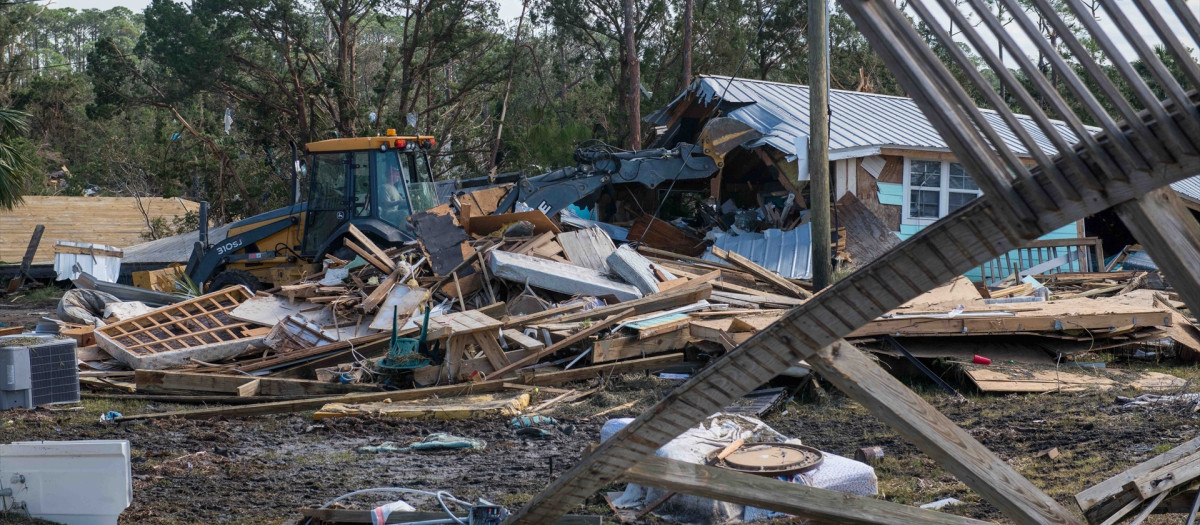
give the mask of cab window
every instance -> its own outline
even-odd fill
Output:
[[[346,173],[343,154],[322,154],[314,156],[313,160],[311,202],[313,209],[342,209],[345,204]]]
[[[378,196],[377,211],[379,218],[395,226],[402,226],[411,212],[406,194],[405,181],[409,179],[407,172],[409,167],[401,162],[397,151],[390,150],[385,152],[373,152],[377,171],[375,194]]]
[[[427,158],[423,151],[412,151],[406,155],[412,164],[410,172],[415,176],[405,179],[408,183],[408,191],[413,208],[417,211],[423,211],[436,206],[436,192]]]
[[[365,217],[370,215],[370,203],[369,194],[370,186],[369,173],[368,152],[354,152],[349,155],[351,164],[350,167],[354,192],[354,199],[353,208],[355,216],[360,217]]]

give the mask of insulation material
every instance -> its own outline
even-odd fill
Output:
[[[703,464],[712,452],[720,449],[740,438],[749,442],[779,442],[799,444],[801,440],[787,438],[756,418],[735,414],[719,413],[710,417],[698,426],[688,430],[658,450],[655,455],[696,464]],[[791,476],[791,482],[862,496],[876,495],[878,488],[878,480],[871,466],[845,457],[824,453],[822,464],[811,470]],[[723,523],[735,520],[751,521],[780,516],[775,513],[695,496],[679,494],[660,507],[656,514],[685,523]],[[618,508],[641,508],[647,502],[656,500],[664,494],[663,490],[629,484],[622,495],[611,502]],[[632,418],[608,420],[601,429],[601,441],[606,440],[634,420]]]

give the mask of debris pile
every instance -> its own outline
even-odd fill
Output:
[[[581,219],[573,207],[557,223],[538,210],[476,216],[495,188],[470,193],[410,218],[419,240],[386,250],[352,225],[341,257],[325,255],[322,267],[300,280],[255,293],[239,286],[188,298],[106,283],[102,293],[86,272],[75,281],[82,287],[64,298],[62,332],[78,341],[82,383],[88,388],[232,404],[330,397],[329,404],[317,403],[318,418],[365,414],[455,418],[484,413],[525,414],[550,400],[506,397],[504,385],[546,386],[608,374],[614,362],[626,371],[658,370],[688,362],[682,376],[753,337],[813,296],[808,281],[789,277],[808,267],[809,230],[791,198],[777,207],[765,201],[754,220],[728,209],[735,225],[701,233],[684,224],[638,218],[619,236],[621,226]],[[1189,312],[1157,274],[1142,270],[1012,276],[985,286],[960,277],[872,321],[851,334],[848,341],[884,359],[907,359],[949,391],[956,390],[925,364],[950,365],[964,382],[982,391],[1037,392],[1132,386],[1155,389],[1177,386],[1178,380],[1165,374],[1123,375],[1094,362],[1099,351],[1129,359],[1200,358],[1200,335]],[[471,384],[478,399],[428,403],[422,391]],[[841,244],[857,255],[856,246],[878,242],[877,228],[851,226]],[[779,374],[803,377],[810,371],[802,361]],[[564,389],[551,397],[573,401],[586,394]],[[414,389],[412,396],[372,397],[374,393]],[[791,221],[800,226],[785,232],[775,228]],[[785,248],[792,258],[765,255]],[[851,211],[856,202],[845,198],[839,205]],[[715,208],[710,221],[724,224]]]

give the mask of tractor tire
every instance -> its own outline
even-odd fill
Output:
[[[235,270],[226,270],[218,274],[209,284],[208,291],[213,292],[232,286],[239,285],[245,286],[253,293],[265,289],[262,283],[249,272],[233,269]]]

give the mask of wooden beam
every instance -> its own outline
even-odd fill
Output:
[[[313,397],[301,400],[253,404],[234,407],[221,407],[182,411],[133,415],[116,418],[117,422],[178,417],[186,419],[207,419],[217,417],[239,417],[315,410],[329,403],[366,403],[386,400],[403,401],[435,397],[445,397],[493,392],[504,389],[504,384],[514,382],[507,379],[495,379],[481,382],[383,392],[369,392],[332,396]],[[683,362],[683,354],[677,353],[641,359],[555,372],[523,374],[516,382],[537,386],[552,386],[609,374],[619,374],[659,369]]]
[[[683,349],[693,340],[690,336],[688,329],[680,329],[676,331],[640,339],[636,336],[621,337],[596,341],[593,345],[592,363],[601,363]]]
[[[625,473],[626,480],[632,483],[790,514],[811,525],[891,525],[905,523],[917,523],[935,525],[983,525],[987,522],[856,495],[781,481],[775,479],[650,455]]]
[[[1164,187],[1116,207],[1117,214],[1142,245],[1192,312],[1200,312],[1200,279],[1196,278],[1200,262],[1200,226],[1191,212],[1184,207],[1177,193],[1169,187]]]
[[[250,382],[258,381],[258,386],[253,395],[278,396],[297,396],[301,395],[338,394],[354,392],[376,392],[380,389],[373,385],[342,384],[307,380],[266,377],[257,378],[245,375],[228,375],[174,371],[150,370],[136,370],[133,375],[139,391],[154,392],[170,391],[205,392],[243,395],[243,386]]]
[[[1132,504],[1141,502],[1144,498],[1131,483],[1144,478],[1154,472],[1186,460],[1200,453],[1200,438],[1195,438],[1151,459],[1136,465],[1112,477],[1082,491],[1075,496],[1075,500],[1090,523],[1096,523],[1117,515],[1123,515],[1133,510],[1134,505],[1123,513],[1121,511]]]
[[[635,314],[640,314],[680,307],[693,304],[702,299],[707,299],[711,296],[712,286],[708,283],[693,285],[686,285],[664,292],[660,292],[648,295],[641,298],[589,310],[566,315],[556,319],[554,323],[566,323],[603,317],[631,308],[635,309]]]

